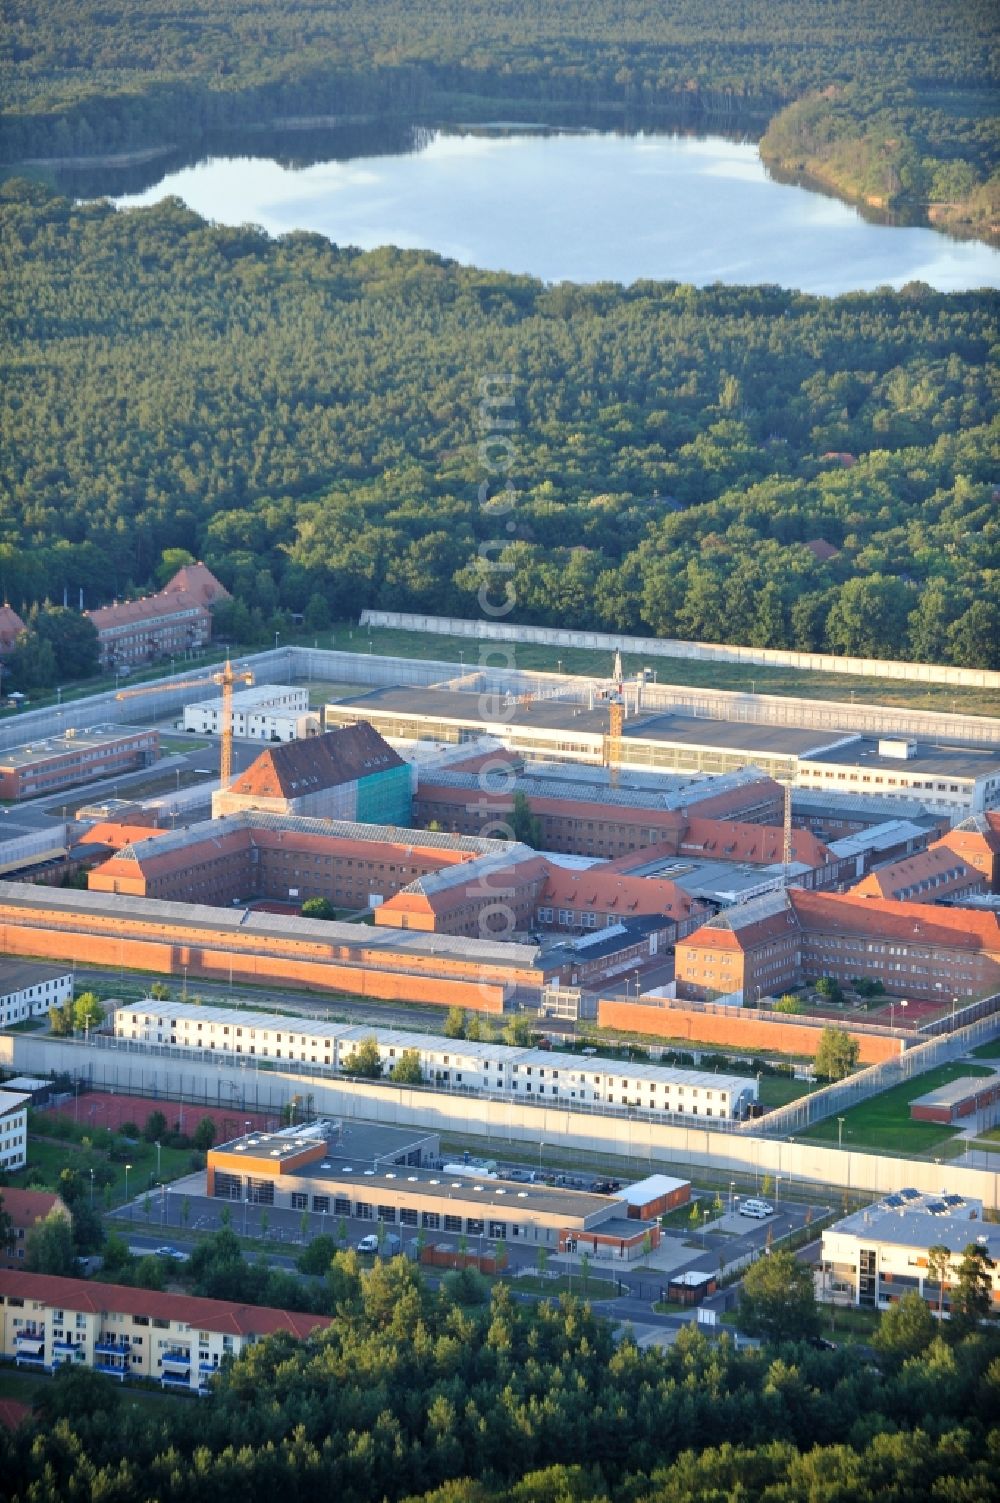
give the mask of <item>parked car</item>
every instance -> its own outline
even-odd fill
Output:
[[[774,1214],[774,1207],[768,1202],[761,1199],[749,1198],[741,1202],[739,1206],[739,1214],[757,1219],[764,1219]]]

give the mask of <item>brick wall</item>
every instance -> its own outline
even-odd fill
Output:
[[[784,1021],[780,1022],[743,1017],[738,1009],[725,1013],[706,1013],[681,1006],[662,1008],[643,1004],[601,999],[598,1006],[598,1026],[694,1043],[721,1046],[747,1052],[778,1052],[810,1056],[816,1053],[821,1035],[821,1028]],[[855,1033],[848,1032],[859,1043],[861,1064],[872,1064],[897,1055],[900,1049],[899,1040],[877,1034]]]

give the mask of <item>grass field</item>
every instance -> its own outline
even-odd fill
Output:
[[[759,1100],[765,1108],[772,1109],[783,1106],[808,1094],[818,1088],[815,1083],[780,1075],[776,1076],[762,1075],[759,1084]]]
[[[917,1155],[931,1155],[937,1147],[949,1144],[958,1134],[957,1130],[931,1123],[911,1122],[909,1115],[909,1102],[929,1091],[964,1076],[986,1076],[993,1073],[983,1068],[957,1063],[939,1067],[891,1089],[843,1113],[843,1147],[880,1149]],[[835,1115],[801,1133],[802,1138],[816,1141],[838,1143],[838,1119]]]
[[[114,1173],[114,1181],[105,1188],[98,1185],[94,1193],[95,1205],[101,1208],[121,1202],[125,1194],[125,1164],[109,1160],[106,1152],[67,1140],[51,1140],[29,1132],[27,1168],[10,1176],[12,1185],[24,1187],[29,1170],[44,1176],[41,1185],[36,1178],[31,1181],[40,1188],[56,1190],[60,1173],[67,1168],[76,1169],[85,1180],[91,1168],[108,1168]],[[160,1166],[158,1171],[156,1145],[140,1142],[130,1150],[128,1180],[129,1196],[140,1195],[159,1179],[169,1182],[191,1172],[191,1150],[162,1147],[160,1151]],[[154,1203],[158,1198],[153,1190]]]
[[[971,1052],[974,1057],[987,1059],[1000,1059],[1000,1037],[999,1037],[974,1048]]]
[[[627,676],[646,666],[654,667],[658,682],[716,689],[811,698],[839,699],[949,712],[953,710],[980,715],[1000,715],[1000,694],[980,689],[809,672],[787,668],[742,665],[656,657],[652,663],[640,655],[623,654],[623,666]],[[609,654],[599,651],[532,644],[477,643],[462,637],[375,627],[370,634],[358,627],[339,626],[319,637],[320,645],[346,650],[378,655],[462,662],[471,667],[479,663],[505,666],[508,648],[516,654],[514,665],[520,670],[559,671],[588,676],[607,676],[610,671]]]

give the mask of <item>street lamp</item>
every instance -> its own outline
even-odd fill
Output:
[[[93,1207],[94,1191],[94,1169],[90,1168],[90,1202],[91,1208]]]
[[[155,1144],[157,1155],[157,1178],[160,1179],[161,1175],[161,1143],[157,1140]]]
[[[542,1160],[542,1151],[544,1147],[544,1143],[541,1141],[539,1143],[539,1172],[541,1172]]]
[[[730,1184],[729,1209],[731,1215],[733,1211],[733,1203],[735,1187],[735,1181],[731,1179]]]
[[[279,650],[278,649],[280,637],[280,632],[275,630],[275,651]]]
[[[842,1132],[845,1119],[841,1116],[838,1116],[837,1120],[838,1126],[838,1149],[842,1148]]]
[[[124,1167],[125,1173],[125,1201],[128,1205],[128,1174],[133,1165],[126,1163]]]

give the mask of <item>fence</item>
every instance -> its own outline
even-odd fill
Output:
[[[648,657],[666,657],[751,665],[787,667],[799,670],[994,689],[1000,688],[1000,672],[920,663],[840,657],[833,655],[723,644],[715,644],[503,623],[478,619],[449,618],[383,610],[363,610],[360,624],[421,632],[489,640],[634,653]]]
[[[25,1034],[0,1034],[0,1063],[18,1073],[41,1075],[64,1071],[86,1080],[92,1089],[145,1095],[243,1111],[281,1112],[307,1081],[316,1114],[384,1123],[486,1144],[488,1150],[510,1156],[504,1145],[522,1144],[522,1151],[537,1152],[540,1142],[553,1151],[625,1160],[633,1170],[691,1174],[699,1168],[720,1177],[743,1176],[755,1185],[770,1174],[784,1193],[837,1186],[856,1196],[877,1196],[907,1185],[933,1194],[941,1191],[941,1168],[932,1161],[849,1151],[818,1142],[769,1138],[757,1129],[727,1132],[689,1122],[674,1124],[568,1111],[564,1106],[527,1107],[525,1102],[500,1101],[439,1091],[377,1085],[373,1082],[297,1075],[282,1068],[271,1071],[124,1052]],[[948,1164],[948,1188],[995,1208],[1000,1202],[1000,1164],[981,1167]]]
[[[974,1047],[995,1037],[1000,1029],[1000,1022],[995,1013],[945,1035],[928,1039],[899,1055],[868,1068],[776,1110],[754,1124],[755,1130],[769,1136],[786,1136],[800,1132],[817,1122],[855,1106],[892,1086],[903,1083],[941,1064],[959,1057]]]

